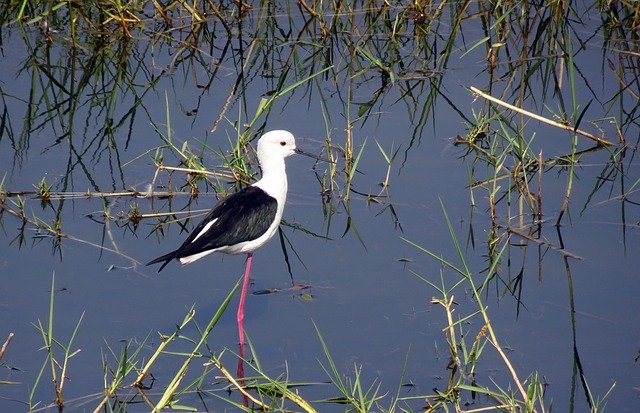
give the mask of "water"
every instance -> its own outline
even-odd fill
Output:
[[[452,61],[441,90],[446,92],[422,128],[410,114],[419,113],[425,94],[408,110],[393,91],[373,107],[382,114],[352,125],[357,150],[364,144],[347,213],[335,195],[336,213],[325,219],[317,176],[329,167],[302,157],[288,159],[289,196],[284,219],[331,239],[318,238],[285,226],[284,232],[296,251],[289,249],[290,275],[277,238],[255,253],[251,291],[279,288],[285,292],[248,296],[245,326],[263,370],[274,377],[286,371],[292,382],[328,382],[322,340],[327,345],[340,374],[353,376],[360,367],[363,385],[380,384],[380,394],[398,394],[402,397],[420,396],[447,389],[449,354],[445,342],[446,313],[431,301],[438,292],[413,275],[412,271],[440,285],[440,273],[449,287],[458,279],[457,275],[401,238],[408,239],[460,266],[440,204],[444,205],[478,286],[488,265],[486,242],[492,224],[485,189],[469,190],[471,168],[475,179],[489,178],[493,172],[452,144],[455,135],[467,133],[460,111],[468,118],[483,106],[464,87],[483,84],[475,64],[481,52]],[[187,235],[176,225],[166,226],[164,238],[156,239],[153,219],[144,219],[135,230],[126,220],[111,221],[107,227],[88,218],[102,219],[103,201],[99,198],[54,201],[43,208],[32,195],[24,195],[26,216],[50,220],[59,212],[65,236],[56,250],[50,234],[26,224],[24,244],[18,241],[22,221],[4,211],[1,243],[0,338],[15,334],[3,359],[2,379],[17,383],[0,387],[0,411],[26,410],[25,402],[45,358],[42,338],[35,325],[48,319],[51,278],[55,272],[55,337],[65,343],[83,314],[72,348],[81,350],[69,362],[64,393],[68,411],[92,411],[98,404],[104,383],[103,357],[113,369],[124,342],[146,343],[143,353],[146,359],[159,344],[159,333],[170,334],[193,305],[199,327],[205,326],[245,269],[243,257],[214,255],[183,268],[172,262],[162,274],[141,264],[178,246]],[[638,210],[632,202],[624,206],[616,196],[621,179],[590,196],[610,155],[605,151],[585,156],[577,170],[568,212],[559,229],[565,251],[581,258],[563,261],[555,221],[565,193],[567,174],[556,169],[544,174],[542,182],[544,220],[541,243],[514,236],[483,296],[496,334],[521,380],[537,370],[547,384],[545,401],[560,411],[589,408],[579,378],[572,390],[576,353],[592,394],[602,396],[616,383],[607,399],[607,411],[634,411],[638,401],[638,300]],[[179,148],[185,140],[195,152],[204,142],[215,150],[226,151],[237,134],[225,119],[212,134],[208,132],[224,106],[236,69],[229,60],[221,60],[220,72],[208,90],[201,89],[206,67],[194,67],[195,76],[181,64],[164,73],[172,48],[152,48],[143,40],[136,50],[145,69],[135,74],[136,86],[117,89],[117,104],[108,108],[78,105],[71,137],[64,135],[69,119],[59,111],[41,127],[33,128],[28,141],[19,140],[31,80],[29,71],[18,72],[29,56],[13,33],[13,42],[5,43],[0,68],[4,106],[14,134],[5,131],[0,142],[0,162],[4,167],[6,191],[29,191],[45,176],[55,191],[117,191],[133,188],[144,190],[157,171],[148,152],[164,144],[154,126],[167,136],[169,111],[172,138]],[[334,92],[332,79],[320,79],[312,91],[279,98],[267,121],[267,129],[286,128],[298,136],[298,146],[320,153],[328,129],[334,143],[344,142],[346,125],[343,114],[346,91]],[[250,120],[259,100],[275,88],[275,79],[253,76],[225,116],[234,123],[241,108]],[[569,134],[530,121],[527,130],[536,132],[532,153],[543,150],[545,160],[570,151]],[[484,385],[513,383],[507,369],[488,343],[477,365],[476,377]],[[236,350],[235,297],[208,342],[212,352]],[[116,196],[107,200],[112,217],[127,213],[136,202],[143,213],[157,212],[165,201]],[[579,56],[582,73],[599,90],[609,91],[610,81],[599,88],[601,52],[595,47]],[[182,360],[163,356],[151,369],[157,381],[149,393],[156,399]],[[361,194],[379,194],[387,165],[376,143],[386,150],[401,147],[392,166],[387,197],[374,202]],[[455,290],[455,316],[463,317],[477,310],[466,284]],[[200,194],[191,206],[185,196],[172,200],[172,210],[210,208],[216,201],[211,191]],[[135,114],[110,134],[100,130],[106,116],[119,121],[133,106],[132,89],[144,98]],[[54,401],[49,366],[32,399],[43,406]],[[331,385],[317,384],[299,390],[310,401],[339,395]],[[503,200],[497,212],[500,224],[515,223],[516,199]],[[461,324],[459,331],[470,344],[484,325],[477,316]],[[354,90],[353,102],[367,102],[380,84],[372,80]],[[637,180],[637,167],[629,154],[624,162],[627,189]],[[230,409],[229,405],[205,394],[206,408],[214,411]],[[205,166],[216,169],[222,162],[210,149],[203,154]],[[636,145],[637,124],[624,128],[629,145]],[[465,393],[462,399],[480,407],[488,401]],[[319,411],[343,411],[339,404],[318,404]],[[179,166],[174,154],[165,149],[165,165]],[[232,372],[235,358],[227,351],[222,360]],[[287,290],[293,283],[311,286],[303,293]],[[194,394],[180,399],[204,409]],[[575,307],[575,349],[571,319],[571,299]],[[149,411],[148,405],[130,405],[126,411]],[[585,87],[578,94],[582,103],[592,99]],[[344,195],[346,183],[342,174],[335,182]],[[408,401],[410,408],[420,410],[424,400]],[[148,76],[159,76],[151,89],[145,86]],[[160,172],[157,182],[167,184],[167,172]],[[172,183],[182,182],[184,175],[173,173]],[[505,179],[498,182],[504,189],[512,182]],[[58,55],[65,49],[54,47],[51,54]],[[529,183],[537,191],[537,177]]]

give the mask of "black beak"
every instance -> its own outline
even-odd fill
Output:
[[[318,156],[304,151],[298,148],[297,148],[293,151],[297,154],[303,155],[320,161],[332,163],[332,162],[327,159],[322,158]]]

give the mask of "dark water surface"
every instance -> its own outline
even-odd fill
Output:
[[[357,148],[366,141],[353,187],[357,192],[378,194],[387,167],[375,141],[386,149],[402,146],[390,176],[390,203],[373,203],[352,191],[349,210],[351,222],[347,232],[347,212],[339,205],[329,224],[325,217],[316,173],[328,167],[303,157],[288,159],[289,195],[284,218],[330,240],[283,227],[302,262],[289,250],[294,283],[310,285],[311,301],[292,291],[248,296],[245,328],[265,372],[276,376],[285,371],[293,382],[321,382],[329,380],[321,365],[327,365],[315,323],[342,374],[351,375],[361,366],[363,384],[381,383],[380,393],[394,395],[399,384],[413,384],[402,388],[399,396],[420,396],[447,387],[449,355],[445,340],[446,314],[430,300],[438,293],[411,274],[411,270],[439,285],[441,271],[450,286],[458,276],[400,238],[406,238],[457,264],[456,253],[440,206],[443,202],[463,249],[470,270],[481,283],[488,265],[486,244],[491,222],[485,189],[469,190],[470,170],[486,168],[463,154],[466,148],[452,145],[454,136],[468,132],[460,115],[442,97],[413,146],[414,126],[403,103],[393,93],[377,108],[382,114],[352,126]],[[51,237],[27,223],[22,246],[18,238],[22,221],[4,211],[0,241],[0,339],[15,334],[3,359],[0,379],[18,383],[0,386],[0,411],[22,411],[45,357],[42,338],[34,324],[47,322],[52,273],[56,283],[54,337],[68,341],[80,316],[84,315],[72,348],[82,350],[69,361],[64,396],[71,411],[93,411],[104,386],[103,356],[116,365],[109,348],[118,353],[126,340],[148,340],[145,350],[149,355],[158,344],[158,332],[169,335],[193,304],[200,327],[205,325],[242,274],[245,257],[214,255],[183,268],[173,262],[160,274],[141,264],[178,246],[187,235],[176,225],[166,226],[164,239],[152,234],[156,221],[144,218],[134,232],[123,220],[103,225],[88,218],[102,219],[102,198],[66,200],[60,214],[63,231],[75,239],[63,239],[58,251]],[[547,383],[545,400],[556,411],[586,411],[588,407],[579,377],[572,390],[576,351],[592,395],[601,397],[615,384],[607,400],[607,411],[636,411],[639,404],[640,368],[635,360],[640,350],[639,215],[637,204],[627,203],[623,212],[617,180],[588,199],[610,157],[606,150],[586,157],[577,168],[569,209],[559,229],[565,250],[581,259],[569,258],[571,285],[561,252],[513,236],[484,297],[495,330],[521,380],[537,370]],[[52,110],[52,118],[21,141],[32,72],[19,70],[29,57],[17,31],[3,44],[0,65],[1,107],[11,121],[13,136],[4,131],[0,139],[0,162],[5,191],[30,191],[44,176],[55,192],[145,190],[157,171],[148,152],[163,144],[151,123],[165,128],[168,110],[174,142],[199,148],[203,140],[214,150],[226,151],[237,134],[225,119],[214,133],[209,132],[236,78],[236,68],[224,61],[222,71],[209,91],[194,87],[194,78],[183,65],[159,76],[170,60],[171,48],[141,49],[141,61],[148,72],[159,77],[130,125],[115,130],[112,146],[98,133],[104,114],[87,104],[78,107],[73,137],[61,136],[68,116]],[[286,128],[298,136],[298,146],[320,154],[328,129],[334,142],[343,143],[346,129],[342,103],[322,79],[310,98],[299,93],[278,100],[266,123],[266,129]],[[483,87],[487,79],[475,65],[483,53],[459,54],[453,57],[442,88],[448,100],[468,117],[484,103],[465,89],[469,86]],[[293,285],[277,238],[254,254],[251,292]],[[567,171],[551,171],[543,175],[544,209],[543,239],[560,246],[555,222],[566,190]],[[533,152],[549,158],[570,151],[570,134],[529,120],[528,128],[536,133]],[[611,82],[602,78],[602,51],[595,45],[580,55],[581,74],[605,95],[611,95]],[[236,350],[235,297],[208,342],[213,351]],[[488,344],[476,374],[489,386],[489,378],[505,388],[511,381],[506,368]],[[127,213],[135,201],[143,213],[163,211],[164,201],[124,196],[106,199],[111,214]],[[256,77],[241,96],[250,114],[273,87],[273,79]],[[32,194],[22,195],[27,216],[51,219],[61,203],[57,199],[44,208]],[[456,315],[464,317],[477,309],[465,285],[455,291]],[[48,366],[33,398],[44,406],[55,400]],[[181,362],[166,357],[151,369],[162,387]],[[318,385],[300,390],[309,401],[338,395],[330,385]],[[135,98],[120,89],[114,119],[124,115]],[[197,197],[190,209],[208,209],[217,201],[212,190]],[[631,155],[623,162],[629,188],[640,176]],[[354,91],[353,101],[365,101],[376,90],[373,81]],[[477,317],[460,327],[471,341],[483,326]],[[498,209],[500,222],[515,222],[516,195],[508,208]],[[202,158],[208,168],[221,167],[221,160],[209,149]],[[331,122],[327,127],[317,91],[324,92]],[[213,397],[206,402],[212,412],[231,408]],[[628,145],[637,145],[638,125],[626,129]],[[234,99],[227,116],[232,123],[238,117],[240,101]],[[173,210],[187,208],[187,196],[173,199]],[[509,294],[506,280],[515,280],[522,270],[521,283]],[[573,338],[570,297],[575,300],[575,349]],[[321,404],[318,411],[343,411],[341,405]],[[590,91],[580,87],[578,101],[591,101]],[[167,184],[167,172],[159,172],[157,183]],[[594,104],[590,118],[605,117]],[[223,358],[233,371],[233,357],[228,352]],[[166,165],[178,166],[167,149]],[[424,401],[410,402],[411,409],[421,410]],[[129,411],[146,411],[146,406],[129,405]],[[57,61],[65,48],[51,49]],[[394,206],[400,227],[387,207]],[[199,404],[195,395],[184,404]],[[197,117],[187,113],[198,106]]]

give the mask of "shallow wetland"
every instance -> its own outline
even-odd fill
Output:
[[[419,411],[636,412],[640,403],[640,196],[640,171],[635,158],[640,136],[640,7],[636,2],[410,1],[83,1],[8,0],[0,11],[0,411],[128,412],[173,411],[415,412]],[[274,128],[294,132],[298,146],[325,159],[288,158],[289,193],[280,232],[254,256],[245,323],[250,348],[244,380],[235,375],[238,349],[235,312],[245,257],[215,254],[184,267],[172,263],[160,274],[143,263],[177,247],[216,201],[260,178],[254,149],[259,135]]]

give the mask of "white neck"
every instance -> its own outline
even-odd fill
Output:
[[[283,210],[288,188],[285,166],[285,162],[283,158],[278,156],[260,156],[263,154],[259,154],[259,162],[262,170],[262,178],[253,185],[258,187],[277,200],[278,204],[278,215],[281,215]]]

